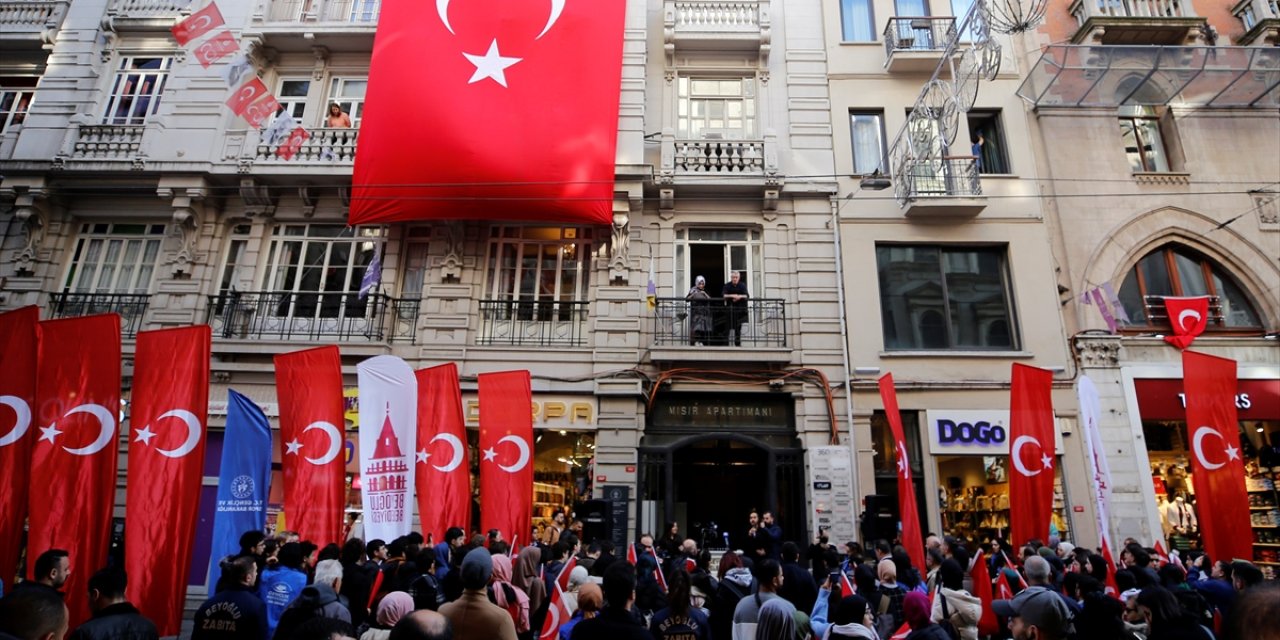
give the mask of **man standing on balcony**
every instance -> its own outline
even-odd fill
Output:
[[[741,329],[748,316],[748,304],[749,292],[746,284],[741,281],[741,275],[739,271],[730,271],[730,281],[724,284],[722,288],[722,295],[726,309],[728,320],[725,338],[728,343],[728,331],[733,333],[733,345],[741,347]]]

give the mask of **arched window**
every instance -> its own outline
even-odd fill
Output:
[[[1163,296],[1211,296],[1208,331],[1261,329],[1260,317],[1242,288],[1231,274],[1214,261],[1186,246],[1170,243],[1144,256],[1127,275],[1120,289],[1119,296],[1133,328],[1167,328],[1169,324],[1163,305]]]

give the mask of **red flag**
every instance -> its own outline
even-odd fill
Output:
[[[610,224],[612,215],[621,72],[624,0],[554,3],[548,17],[547,5],[514,0],[481,3],[384,2],[371,63],[370,79],[355,168],[349,222],[356,224],[435,218],[509,219]],[[409,126],[416,122],[431,122],[429,127]]]
[[[209,5],[191,15],[173,27],[171,31],[179,45],[185,46],[189,42],[207,33],[216,28],[225,24],[224,19],[215,3],[211,2]]]
[[[416,485],[422,488],[418,493],[418,503],[422,532],[442,541],[449,526],[456,526],[471,532],[471,476],[459,381],[456,364],[451,363],[414,372],[418,381],[418,449],[416,457]]]
[[[904,622],[901,627],[890,636],[888,640],[904,640],[909,636],[912,631],[908,623]]]
[[[1156,540],[1155,543],[1154,548],[1158,561],[1157,569],[1158,568],[1162,567],[1170,562],[1169,557],[1160,540]]]
[[[983,551],[979,551],[972,561],[971,576],[974,587],[974,595],[980,599],[982,612],[978,624],[979,636],[993,635],[1000,630],[1000,623],[992,608],[993,595],[992,590],[992,583]]]
[[[1032,539],[1048,540],[1052,509],[1054,476],[1055,446],[1052,402],[1051,398],[1052,372],[1046,370],[1015,363],[1012,374],[1010,425],[1011,450],[1010,461],[1014,469],[1010,479],[1011,535],[1013,544],[1022,545]]]
[[[626,559],[630,565],[634,566],[637,564],[638,560],[636,548],[636,543],[632,543],[628,545],[627,555]]]
[[[840,585],[842,597],[846,597],[857,593],[856,584],[849,580],[848,575],[841,571],[841,583]]]
[[[207,68],[220,59],[226,56],[239,51],[239,44],[235,37],[228,30],[224,30],[197,46],[192,52],[202,67]]]
[[[290,160],[301,148],[304,142],[311,136],[303,127],[299,126],[290,133],[288,139],[276,150],[276,155],[286,160]]]
[[[994,599],[1012,599],[1015,595],[1008,580],[1006,571],[1000,570],[997,577],[995,587]]]
[[[140,332],[137,336],[128,455],[127,507],[125,560],[129,600],[156,624],[162,636],[177,635],[180,629],[190,563],[171,560],[191,557],[202,482],[209,387],[211,333],[208,325]]]
[[[235,90],[231,97],[225,102],[235,115],[242,115],[249,106],[270,93],[264,83],[258,77],[253,77]]]
[[[564,565],[557,577],[557,583],[559,583],[559,588],[566,590],[569,588],[569,579],[571,571],[577,566],[577,561],[575,556],[570,556],[569,560]]]
[[[1174,335],[1164,337],[1165,341],[1181,349],[1185,349],[1190,346],[1194,339],[1203,333],[1207,326],[1209,310],[1209,296],[1198,296],[1196,297],[1165,297],[1164,301],[1167,315],[1173,331]]]
[[[652,554],[657,566],[653,573],[656,581],[664,593],[668,592],[668,584],[661,566],[662,564],[656,553],[657,552],[650,548],[650,553]]]
[[[0,492],[0,522],[9,523],[0,527],[0,578],[10,584],[16,574],[24,522],[27,516],[27,496],[32,450],[36,439],[33,428],[32,409],[35,405],[36,391],[37,349],[36,329],[39,319],[37,306],[27,306],[16,310],[0,314],[0,372],[5,372],[0,377],[0,485],[6,488]]]
[[[64,588],[73,629],[88,618],[87,578],[106,564],[111,520],[114,505],[118,452],[116,426],[120,409],[121,365],[120,318],[116,313],[40,322],[38,328],[37,414],[35,419],[41,433],[33,448],[29,501],[28,568],[32,573],[36,556],[51,548],[68,550],[73,570]]]
[[[697,567],[696,561],[691,558],[685,558],[684,565],[685,570],[691,573],[695,571]]]
[[[1105,585],[1105,593],[1116,599],[1120,599],[1120,592],[1115,579],[1116,566],[1109,547],[1105,539],[1102,542],[1102,554],[1107,566]]]
[[[261,128],[268,118],[276,114],[280,107],[278,100],[272,95],[269,94],[246,107],[242,116],[248,124],[255,128]]]
[[[480,374],[478,378],[480,414],[479,445],[482,454],[480,464],[481,516],[483,530],[496,529],[513,537],[531,530],[533,496],[531,385],[529,371],[504,372]]]
[[[572,617],[564,601],[563,589],[558,580],[554,585],[546,617],[539,636],[539,640],[558,640],[560,627]]]
[[[910,461],[905,443],[905,438],[895,391],[892,374],[887,373],[879,379],[879,389],[895,444],[899,508],[902,525],[902,542],[912,563],[917,569],[925,568],[923,539],[921,534],[915,489],[911,476]]]
[[[1200,524],[1205,551],[1214,558],[1251,558],[1253,538],[1240,445],[1239,426],[1235,397],[1237,386],[1237,366],[1235,361],[1184,350],[1183,366],[1188,436],[1192,451],[1192,468],[1198,504],[1212,506],[1212,517],[1201,517]]]
[[[274,358],[280,417],[280,441],[283,448],[281,457],[284,477],[284,510],[291,528],[299,532],[302,538],[323,546],[329,543],[341,543],[343,512],[346,501],[344,481],[344,414],[341,364],[338,346],[328,346],[278,355]]]

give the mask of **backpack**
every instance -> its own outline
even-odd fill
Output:
[[[890,638],[897,630],[893,614],[889,612],[890,598],[888,595],[881,593],[880,600],[874,620],[874,624],[876,633],[880,638]]]
[[[950,620],[950,615],[946,596],[939,590],[936,595],[941,599],[941,603],[943,618],[938,624],[951,640],[960,640],[961,636],[959,632],[955,627]]]

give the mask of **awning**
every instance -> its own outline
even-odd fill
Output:
[[[1280,106],[1280,47],[1129,46],[1109,45],[1050,45],[1031,69],[1016,94],[1038,107],[1082,107],[1159,106],[1240,107],[1273,108]]]

